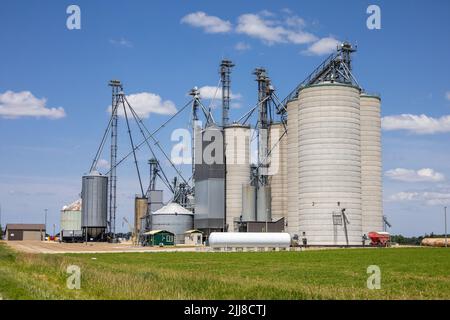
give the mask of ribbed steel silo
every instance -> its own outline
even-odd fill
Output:
[[[184,244],[184,235],[186,231],[193,229],[193,221],[194,217],[192,212],[184,208],[180,205],[172,202],[168,204],[160,209],[152,213],[152,223],[151,230],[165,230],[171,232],[175,234],[175,244]]]
[[[244,187],[248,186],[250,182],[250,127],[238,124],[233,124],[225,128],[225,146],[226,168],[226,223],[228,232],[238,231],[238,223],[243,213],[243,194],[246,189]]]
[[[360,89],[353,86],[337,83],[323,83],[302,88],[299,93],[298,124],[298,189],[299,219],[299,235],[306,238],[309,245],[361,245],[362,233],[361,196],[361,150],[360,127]],[[341,215],[344,208],[345,215]],[[344,222],[347,217],[348,223]]]
[[[108,178],[107,176],[103,176],[96,172],[91,172],[90,174],[82,177],[82,190],[81,194],[82,200],[82,219],[81,224],[83,229],[87,231],[87,236],[90,238],[95,238],[99,237],[104,233],[107,226],[107,208]]]
[[[283,124],[279,123],[273,123],[269,129],[269,147],[271,151],[270,160],[269,177],[269,181],[271,189],[271,211],[272,221],[276,221],[282,218],[287,219],[287,203],[288,199],[287,176],[287,151],[288,143]]]
[[[298,146],[298,103],[299,105],[298,99],[294,99],[287,104],[287,159],[287,171],[288,175],[287,182],[287,230],[292,236],[299,235],[299,224],[298,226],[299,216],[298,205],[299,201],[298,197],[299,193],[298,189],[299,185],[298,176],[298,165],[299,161]]]
[[[380,106],[381,102],[380,97],[362,94],[360,98],[361,120],[361,165],[362,177],[361,181],[362,195],[362,232],[367,235],[370,232],[383,230],[382,186],[382,171],[381,148],[381,125]]]

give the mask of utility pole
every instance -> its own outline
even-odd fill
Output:
[[[45,232],[48,230],[46,229],[47,227],[47,219],[48,209],[43,210],[45,211]]]
[[[445,247],[448,247],[447,230],[447,208],[445,205],[444,210],[444,215],[445,231]]]

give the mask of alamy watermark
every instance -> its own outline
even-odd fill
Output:
[[[377,5],[369,5],[367,8],[366,13],[370,15],[367,19],[366,24],[367,28],[370,30],[380,30],[381,28],[381,10],[379,6]]]
[[[67,17],[66,24],[67,29],[72,30],[80,30],[81,28],[81,10],[79,6],[77,5],[69,5],[66,10],[66,12],[69,16]]]
[[[371,274],[370,275],[367,280],[367,288],[371,290],[377,289],[381,289],[381,270],[379,266],[375,265],[369,265],[367,269],[367,274]]]
[[[79,290],[81,287],[81,270],[79,266],[75,265],[69,265],[66,270],[66,273],[69,274],[68,279],[67,277],[66,284],[67,288],[72,290],[75,289]]]

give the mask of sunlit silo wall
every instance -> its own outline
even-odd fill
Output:
[[[371,231],[383,231],[383,222],[382,218],[383,214],[382,201],[382,171],[381,148],[381,128],[380,105],[380,98],[376,96],[371,96],[362,94],[360,100],[361,124],[361,164],[362,178],[361,182],[362,196],[362,232],[367,235]]]
[[[135,208],[134,231],[137,236],[140,233],[141,229],[141,219],[145,217],[147,215],[148,209],[148,200],[146,197],[142,197],[136,196],[135,199]]]
[[[337,84],[325,83],[304,88],[299,92],[298,126],[298,174],[299,235],[302,236],[304,231],[309,245],[346,245],[346,237],[344,225],[336,225],[333,220],[333,214],[339,214],[344,207],[348,218],[347,233],[349,245],[361,245],[362,228],[361,205],[361,151],[360,128],[360,90],[352,86]]]
[[[227,231],[231,232],[238,231],[238,225],[237,223],[243,213],[243,187],[249,185],[250,181],[250,127],[237,124],[233,124],[225,128],[225,145],[226,167],[226,225],[228,226]]]
[[[223,133],[220,127],[214,126],[210,126],[202,130],[196,130],[195,137],[195,168],[194,172],[195,190],[195,209],[194,224],[196,229],[201,229],[206,235],[215,230],[223,230],[224,226],[225,198],[225,169],[223,147]]]
[[[108,178],[97,173],[92,173],[83,177],[82,180],[82,227],[97,228],[106,228],[107,224],[107,196]]]
[[[288,141],[287,134],[285,134],[285,127],[280,123],[275,123],[270,126],[269,135],[269,147],[271,151],[270,160],[269,177],[269,181],[271,188],[271,211],[272,221],[276,221],[284,217],[287,219],[287,209],[288,211],[287,203],[288,199],[287,178],[287,151]]]
[[[288,112],[287,127],[288,131],[287,136],[287,171],[288,175],[287,184],[287,195],[288,199],[287,212],[287,231],[292,235],[299,234],[299,227],[298,223],[299,219],[299,213],[298,208],[299,198],[298,163],[299,163],[298,156],[298,105],[299,103],[297,98],[287,104],[287,114]]]
[[[256,221],[256,187],[252,185],[245,185],[247,186],[243,186],[243,200],[242,217],[242,221],[246,222],[249,221]]]

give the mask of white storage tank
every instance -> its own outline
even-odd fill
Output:
[[[299,217],[298,205],[299,201],[298,197],[299,193],[298,189],[299,185],[298,178],[298,162],[299,164],[298,155],[298,103],[299,105],[298,99],[294,99],[287,104],[287,111],[288,115],[287,122],[287,171],[288,175],[287,182],[287,195],[288,199],[287,210],[287,231],[292,235],[299,235],[299,227],[298,223]]]
[[[272,221],[276,221],[282,218],[287,219],[287,212],[288,208],[287,203],[288,199],[287,176],[287,153],[288,141],[287,134],[285,134],[285,128],[282,123],[273,123],[268,130],[270,131],[269,138],[269,147],[271,151],[270,159],[269,178],[269,182],[271,190],[271,211]]]
[[[382,100],[377,96],[362,94],[360,98],[361,128],[361,164],[362,178],[361,182],[362,196],[362,232],[367,235],[370,232],[377,232],[383,230],[382,184],[382,170],[381,147],[381,125],[380,104]]]
[[[249,185],[250,181],[250,127],[239,124],[233,124],[224,128],[225,132],[225,145],[226,167],[226,223],[228,232],[238,231],[238,222],[243,214],[243,199],[244,187]]]
[[[348,240],[348,245],[360,245],[362,240],[361,189],[361,150],[360,127],[360,89],[353,86],[337,83],[323,83],[305,87],[299,92],[298,131],[298,176],[299,237],[306,237],[309,245],[346,245]],[[346,227],[344,221],[340,219],[343,208],[349,222]],[[288,154],[288,164],[291,162]]]
[[[165,230],[175,234],[175,244],[183,244],[186,231],[193,229],[193,213],[180,205],[176,203],[172,202],[158,210],[152,213],[151,223],[152,223],[151,230]]]
[[[226,233],[214,232],[210,234],[209,240],[209,246],[213,248],[289,248],[291,243],[291,236],[287,233],[251,232],[228,232]]]

